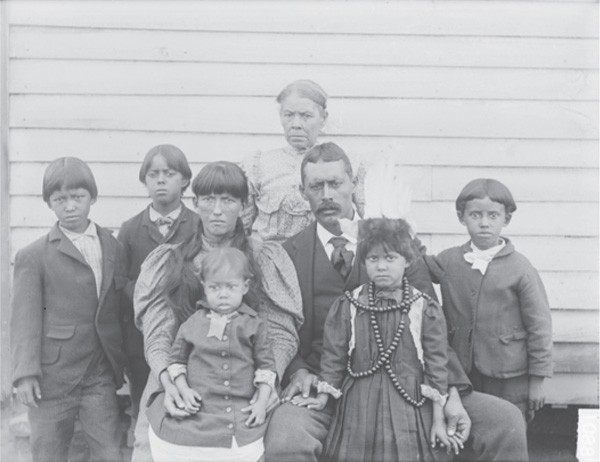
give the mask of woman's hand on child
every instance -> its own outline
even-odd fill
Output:
[[[536,376],[529,376],[529,393],[527,415],[527,419],[529,423],[535,417],[535,412],[541,410],[545,403],[544,381],[544,377]]]
[[[181,395],[184,403],[184,409],[191,414],[195,414],[200,410],[202,399],[199,393],[188,386],[187,388],[179,390]]]
[[[269,397],[266,406],[266,411],[267,413],[271,412],[274,408],[280,404],[280,399],[276,389],[271,389]],[[254,404],[257,401],[259,392],[257,389],[249,402],[250,405]],[[244,411],[244,409],[241,410]]]
[[[164,390],[164,405],[169,415],[175,418],[184,418],[190,416],[191,414],[185,410],[185,405],[182,397],[177,388],[173,383],[165,369],[160,375],[159,378]]]
[[[316,375],[312,374],[306,369],[299,369],[290,377],[290,382],[283,392],[282,402],[287,402],[300,393],[303,398],[309,398],[311,387],[316,387],[318,379]]]
[[[255,427],[264,424],[266,417],[266,407],[258,401],[248,406],[241,411],[250,413],[249,418],[245,421],[245,425],[249,427]]]
[[[27,406],[37,408],[37,401],[41,399],[41,392],[39,382],[36,377],[24,377],[17,382],[15,393],[16,395],[21,402]]]

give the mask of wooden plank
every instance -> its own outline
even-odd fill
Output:
[[[113,163],[88,163],[95,175],[100,195],[104,197],[147,197],[146,189],[138,180],[140,163],[121,163],[117,166]],[[10,192],[11,195],[39,195],[44,171],[47,166],[47,163],[12,163],[11,168],[11,176],[12,180]],[[405,173],[414,187],[413,200],[418,201],[429,200],[431,187],[430,182],[429,167],[405,167]],[[190,165],[193,175],[197,174],[205,164],[191,161]]]
[[[557,271],[555,272],[541,272],[541,276],[550,302],[551,307],[563,309],[578,309],[596,311],[599,309],[599,289],[598,282],[599,280],[597,271],[589,272],[585,271],[577,272],[567,272]],[[593,327],[598,333],[598,322]]]
[[[596,100],[598,96],[598,72],[590,70],[570,70],[413,67],[379,67],[271,64],[190,63],[70,60],[29,60],[14,59],[11,63],[10,93],[65,94],[207,95],[274,96],[287,84],[301,75],[319,82],[331,97],[383,97],[472,99],[580,100]]]
[[[530,203],[522,208],[528,212],[521,214],[517,224],[517,219],[511,225],[513,232],[518,235],[525,235],[562,236],[567,235],[592,237],[597,235],[597,222],[595,218],[598,204],[578,203],[542,204]],[[422,202],[413,210],[418,233],[448,233],[454,228],[457,234],[464,235],[464,231],[459,223],[453,224],[456,220],[453,214],[445,211],[452,211],[451,203],[427,202]],[[49,226],[44,216],[49,214],[46,205],[36,196],[14,196],[11,201],[11,226]],[[100,223],[104,223],[108,226],[117,226],[127,217],[131,216],[134,211],[144,206],[146,199],[131,197],[103,197],[94,207],[98,213]],[[567,212],[573,216],[581,217],[575,222],[571,220],[551,220],[556,216],[567,216]]]
[[[507,235],[511,240],[518,251],[527,257],[538,271],[585,271],[594,272],[598,270],[598,239],[594,237],[537,236],[518,236],[510,233],[510,228],[507,228]],[[462,236],[441,234],[432,236],[427,250],[435,255],[445,249],[463,244],[469,240],[466,230]]]
[[[583,139],[598,139],[598,104],[594,102],[469,101],[437,100],[365,99],[332,99],[330,103],[331,113],[326,130],[329,135],[345,135],[447,137]],[[11,99],[11,127],[28,128],[58,128],[181,131],[192,132],[277,134],[281,131],[276,111],[276,104],[271,98],[247,97],[225,97],[91,96],[13,95]]]
[[[507,230],[508,235],[553,236],[579,236],[594,237],[598,235],[598,206],[594,203],[529,203],[520,203],[519,213],[514,216]],[[417,231],[421,233],[454,234],[465,235],[464,228],[456,219],[455,206],[454,202],[433,202],[420,204],[413,208],[414,221],[417,225]],[[578,217],[576,221],[556,218],[568,216]]]
[[[9,211],[9,179],[8,136],[8,122],[9,118],[8,101],[8,43],[7,2],[0,2],[0,234],[1,238],[0,247],[0,359],[1,368],[0,379],[0,397],[2,402],[11,395],[12,390],[11,379],[12,371],[10,357],[10,274],[9,265],[10,249],[9,245],[10,231],[8,209]]]
[[[598,374],[577,374],[572,373],[568,374],[557,374],[546,382],[545,386],[547,399],[546,404],[577,405],[585,405],[598,406],[599,402],[598,397]]]
[[[476,178],[493,178],[502,182],[510,189],[518,206],[521,201],[554,202],[570,201],[575,202],[597,202],[599,195],[599,180],[598,169],[568,169],[564,168],[538,169],[483,167],[434,167],[432,171],[432,196],[434,200],[455,200],[463,187],[470,181]],[[518,207],[516,213],[520,213]]]
[[[13,128],[10,133],[11,159],[19,161],[48,162],[54,158],[66,155],[77,156],[87,161],[122,162],[141,162],[145,154],[152,146],[163,143],[175,144],[185,152],[190,160],[222,160],[239,161],[247,154],[257,149],[267,150],[281,147],[286,144],[282,134],[262,135],[230,134],[226,135],[190,133],[129,131],[29,129]],[[319,141],[334,141],[347,151],[373,159],[381,155],[394,154],[406,165],[491,166],[551,167],[582,167],[598,168],[598,142],[594,140],[526,140],[427,138],[324,136]]]
[[[451,200],[455,198],[463,186],[474,177],[493,177],[504,182],[511,190],[519,205],[520,201],[535,202],[598,202],[598,171],[590,169],[550,169],[542,170],[515,168],[431,168],[423,166],[404,166],[400,170],[411,186],[413,201],[424,201],[432,199],[432,189],[434,200]],[[119,168],[115,170],[115,163],[89,163],[92,170],[98,177],[99,181],[106,180],[98,184],[104,196],[146,196],[145,190],[138,182],[139,163],[119,163]],[[16,162],[11,164],[11,176],[13,180],[10,190],[11,195],[39,195],[40,187],[35,178],[42,178],[46,163],[24,163]],[[192,160],[190,163],[194,174],[198,172],[204,164]]]
[[[239,32],[169,31],[114,29],[57,28],[28,26],[11,26],[10,58],[75,59],[197,62],[327,64],[433,66],[467,67],[596,69],[598,65],[598,42],[594,39],[439,36],[352,35],[313,33],[302,34]]]
[[[545,2],[537,3],[513,1],[493,2],[486,1],[402,2],[312,2],[308,4],[299,2],[241,1],[218,2],[160,1],[144,1],[143,6],[137,1],[86,1],[84,5],[76,2],[52,2],[44,1],[15,2],[11,9],[10,24],[50,25],[61,26],[202,30],[273,31],[293,33],[313,32],[383,34],[472,35],[550,36],[569,37],[598,37],[596,2],[585,4],[551,3]]]
[[[558,343],[566,342],[575,343],[592,343],[597,345],[599,341],[598,323],[599,319],[599,312],[586,310],[552,310],[553,343]]]
[[[597,343],[584,344],[578,343],[555,343],[553,352],[554,370],[555,373],[590,373],[598,374],[599,370],[599,352]]]

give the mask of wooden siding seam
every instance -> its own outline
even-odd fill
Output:
[[[269,66],[307,66],[358,67],[371,68],[375,67],[388,68],[418,68],[451,69],[482,69],[525,70],[563,71],[597,71],[598,67],[592,64],[588,67],[556,67],[526,66],[504,66],[500,65],[496,66],[484,65],[477,66],[473,65],[438,65],[404,64],[400,65],[396,64],[376,63],[329,62],[285,61],[249,61],[215,60],[179,59],[171,59],[167,58],[161,59],[125,58],[102,58],[86,59],[67,57],[62,57],[52,58],[32,56],[25,57],[17,56],[11,54],[10,59],[46,60],[51,61],[55,60],[66,61],[89,61],[108,62],[112,61],[121,62],[168,63],[222,64],[235,65],[249,64]]]
[[[281,131],[247,132],[204,131],[198,130],[150,129],[144,128],[138,129],[111,127],[112,128],[100,127],[70,127],[46,125],[42,126],[19,125],[14,123],[8,128],[22,130],[44,130],[101,132],[156,133],[184,134],[220,135],[259,136],[282,136]],[[334,137],[338,139],[365,138],[413,139],[434,140],[463,140],[518,141],[554,141],[561,142],[566,141],[597,142],[599,137],[574,138],[563,137],[559,138],[525,137],[512,137],[490,136],[486,137],[449,136],[423,135],[401,135],[379,134],[337,134],[324,132],[322,136],[327,137]]]
[[[295,30],[291,31],[272,29],[253,30],[245,29],[208,29],[149,27],[129,27],[78,25],[34,24],[11,22],[8,28],[39,29],[51,29],[97,31],[149,32],[172,32],[185,34],[194,33],[214,34],[269,35],[314,36],[331,36],[370,37],[374,36],[387,37],[412,37],[443,38],[447,37],[458,38],[481,38],[526,39],[576,40],[584,40],[597,41],[597,36],[570,36],[546,35],[486,34],[460,34],[408,33],[376,32],[365,31],[361,32],[345,31],[341,32],[313,31],[303,31]]]
[[[54,91],[50,92],[11,91],[9,96],[69,96],[92,97],[136,97],[175,98],[173,99],[192,97],[217,98],[235,98],[246,97],[275,99],[272,94],[224,93],[141,93],[128,92],[126,93],[104,92],[58,92]],[[543,98],[494,98],[472,97],[417,97],[395,96],[377,96],[329,95],[329,101],[343,100],[347,99],[373,101],[373,100],[390,101],[478,101],[505,102],[562,103],[566,102],[577,103],[597,103],[598,99],[575,99],[567,97],[555,99]]]

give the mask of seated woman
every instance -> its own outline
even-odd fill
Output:
[[[255,276],[244,301],[257,310],[260,316],[268,320],[268,338],[273,350],[276,372],[280,378],[296,352],[298,343],[298,330],[303,322],[300,291],[294,267],[287,254],[278,243],[260,242],[246,236],[240,216],[248,198],[248,181],[241,168],[231,162],[214,162],[205,166],[192,182],[195,206],[200,218],[197,233],[182,244],[163,244],[153,251],[144,262],[135,288],[134,305],[136,324],[143,334],[145,354],[151,373],[140,404],[145,406],[152,395],[164,388],[164,405],[171,416],[185,418],[191,414],[184,409],[183,399],[166,371],[172,344],[179,326],[196,311],[196,302],[203,297],[200,279],[203,258],[210,250],[221,247],[234,247],[245,253]],[[151,461],[148,439],[148,420],[145,412],[141,412],[136,428],[133,461]],[[277,395],[273,392],[271,401],[277,401]]]
[[[288,238],[303,230],[315,220],[307,201],[300,195],[300,166],[305,153],[317,144],[317,140],[327,120],[327,96],[324,90],[316,83],[310,80],[297,80],[286,86],[277,97],[277,101],[280,105],[280,119],[288,143],[287,147],[266,151],[257,151],[244,158],[242,165],[250,181],[250,199],[244,213],[244,226],[257,236],[264,240],[272,240],[282,243]],[[364,165],[351,158],[359,185],[356,189],[354,200],[357,210],[361,215],[364,202],[362,183],[365,172]]]

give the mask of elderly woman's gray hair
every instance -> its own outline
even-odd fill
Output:
[[[289,95],[296,94],[301,97],[309,99],[319,106],[324,110],[326,109],[328,96],[319,84],[311,80],[305,79],[297,80],[289,84],[281,91],[277,97],[277,102],[281,104]]]

